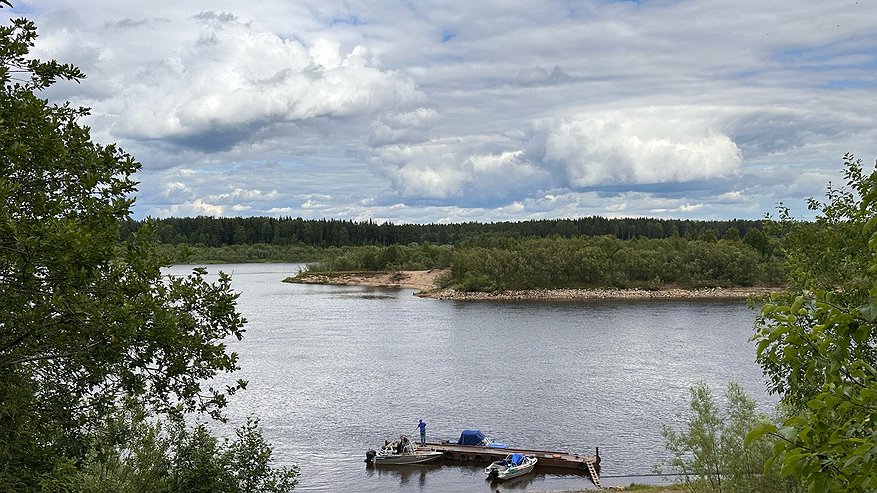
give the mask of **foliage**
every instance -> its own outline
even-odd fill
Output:
[[[230,337],[241,338],[245,321],[234,307],[237,298],[224,274],[216,283],[209,283],[200,268],[187,277],[164,280],[159,269],[166,263],[156,249],[153,228],[146,224],[121,244],[119,223],[128,219],[136,184],[130,177],[141,165],[115,145],[99,145],[91,141],[89,130],[77,122],[88,110],[51,104],[35,95],[59,79],[78,81],[84,76],[75,66],[27,58],[37,33],[33,22],[19,18],[0,28],[0,277],[0,483],[3,489],[20,492],[63,489],[89,460],[111,461],[98,438],[107,431],[107,425],[129,402],[178,421],[185,412],[200,411],[219,418],[227,396],[246,386],[244,381],[230,382],[223,388],[202,388],[204,380],[222,382],[221,374],[237,370],[237,355],[228,352],[223,340]]]
[[[329,258],[308,268],[317,271],[383,271],[444,269],[450,267],[450,271],[442,280],[442,285],[468,291],[486,291],[563,288],[602,288],[606,287],[658,289],[668,285],[683,287],[723,287],[783,284],[785,277],[778,258],[764,256],[741,240],[721,240],[713,242],[675,238],[656,240],[643,239],[623,241],[610,236],[566,238],[555,237],[522,239],[501,235],[484,237],[455,246],[412,245],[370,246],[330,249],[323,254]]]
[[[676,431],[665,425],[662,430],[666,446],[673,456],[669,465],[682,475],[685,489],[693,493],[754,493],[758,492],[771,493],[779,491],[791,493],[799,489],[793,480],[784,480],[780,477],[779,468],[771,465],[764,467],[771,455],[772,443],[765,437],[744,443],[744,438],[759,419],[767,419],[755,413],[756,403],[735,383],[729,383],[726,393],[727,408],[722,414],[708,387],[702,382],[690,388],[692,414],[684,431]]]
[[[160,244],[158,249],[160,254],[173,259],[175,263],[204,264],[231,263],[305,262],[318,262],[326,260],[338,255],[337,250],[333,247],[328,248],[300,245],[279,245],[260,243],[249,245],[234,245],[222,247],[210,247],[202,245],[168,244]]]
[[[678,489],[675,485],[671,486],[646,484],[635,483],[631,483],[628,485],[623,487],[623,491],[642,491],[647,492],[651,491],[661,493],[681,492],[683,491],[680,486]]]
[[[235,440],[215,438],[202,422],[191,428],[179,421],[164,421],[147,418],[143,410],[131,407],[115,416],[99,439],[99,444],[78,468],[66,471],[62,474],[43,479],[43,488],[49,490],[64,488],[85,493],[171,493],[180,492],[231,493],[283,492],[292,490],[296,483],[297,467],[274,468],[271,464],[272,448],[262,437],[257,418],[251,418],[235,431]]]
[[[456,247],[451,264],[450,282],[462,289],[483,291],[552,288],[600,288],[604,287],[656,289],[668,285],[687,287],[720,287],[782,284],[784,280],[781,269],[776,265],[776,259],[764,257],[743,242],[725,240],[710,242],[680,238],[660,239],[643,239],[624,241],[608,236],[590,237],[507,240],[504,244],[466,248]]]
[[[782,284],[785,280],[778,258],[764,256],[741,240],[722,240],[711,242],[681,238],[622,240],[609,236],[565,238],[515,238],[504,235],[479,237],[456,246],[408,245],[349,247],[335,250],[329,259],[311,266],[316,271],[384,271],[442,269],[450,267],[450,273],[441,282],[466,291],[486,291],[563,288],[601,288],[605,287],[658,289],[667,285],[686,287],[722,287]]]
[[[330,251],[330,258],[314,266],[315,270],[330,271],[383,271],[406,270],[424,270],[448,267],[451,261],[453,249],[443,246],[434,246],[427,243],[422,245],[414,244],[405,246],[401,245],[392,245],[385,247],[372,246],[352,247]]]
[[[809,206],[820,214],[814,226],[796,223],[784,212],[776,228],[788,231],[783,247],[789,257],[791,289],[775,296],[762,307],[756,326],[757,357],[770,381],[770,387],[792,410],[792,415],[780,427],[767,422],[749,434],[750,441],[769,434],[780,439],[775,452],[782,463],[782,473],[802,478],[812,491],[851,492],[877,490],[877,432],[874,427],[877,417],[877,329],[877,229],[877,173],[864,175],[860,161],[848,154],[844,157],[848,187],[836,188],[829,185],[825,203],[810,201]]]

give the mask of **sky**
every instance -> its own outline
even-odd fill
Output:
[[[877,3],[872,0],[813,0],[465,1],[155,0],[148,2],[109,0],[13,0],[13,8],[0,10],[6,18],[22,16],[35,20],[40,34],[33,55],[78,65],[88,76],[82,83],[58,83],[44,97],[92,108],[87,123],[97,143],[117,143],[142,163],[133,217],[244,216],[321,218],[400,223],[493,222],[592,216],[691,219],[760,219],[784,202],[797,217],[807,218],[806,198],[823,196],[827,183],[842,184],[843,154],[853,152],[871,170],[877,153]]]

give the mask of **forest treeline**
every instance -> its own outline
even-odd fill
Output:
[[[786,280],[781,260],[773,254],[778,240],[763,232],[761,221],[710,221],[592,218],[492,223],[435,224],[427,225],[273,218],[222,218],[200,217],[160,219],[150,223],[167,251],[178,258],[187,257],[189,262],[309,262],[311,271],[384,271],[450,269],[440,283],[467,291],[487,291],[554,288],[636,288],[657,289],[669,285],[692,288],[767,285],[781,285]],[[126,228],[140,226],[132,220]]]
[[[428,242],[432,244],[453,245],[479,236],[499,234],[511,236],[545,238],[555,236],[566,238],[609,235],[624,240],[643,238],[657,239],[678,236],[690,239],[713,240],[723,238],[733,239],[742,238],[752,229],[761,229],[762,221],[744,220],[705,221],[645,218],[607,218],[596,216],[573,219],[550,219],[513,222],[472,222],[449,224],[400,224],[330,219],[310,220],[286,217],[198,217],[152,219],[158,239],[165,244],[201,245],[207,247],[265,244],[272,245],[302,245],[322,247],[336,247],[370,245],[403,245]],[[127,220],[122,224],[120,234],[124,240],[137,230],[148,220]]]

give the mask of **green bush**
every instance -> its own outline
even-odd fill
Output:
[[[769,418],[756,412],[756,404],[737,383],[729,383],[726,393],[727,407],[721,412],[707,384],[699,383],[691,387],[691,413],[685,430],[677,431],[666,425],[661,429],[666,448],[673,456],[667,465],[675,472],[682,475],[685,488],[692,493],[791,493],[803,490],[794,479],[781,478],[779,465],[773,463],[771,459],[774,445],[774,440],[766,436],[745,444],[746,435],[759,423]]]
[[[86,460],[78,469],[71,467],[58,469],[54,477],[42,485],[44,491],[78,491],[84,493],[282,493],[292,491],[297,482],[298,470],[296,466],[278,468],[272,465],[272,449],[262,436],[257,419],[251,418],[236,431],[234,439],[218,439],[202,423],[189,428],[181,421],[159,421],[146,419],[141,412],[129,412],[109,425]]]

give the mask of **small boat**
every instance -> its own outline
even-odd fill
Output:
[[[458,445],[475,446],[480,446],[505,449],[510,447],[506,444],[501,442],[495,442],[478,430],[464,430],[457,442]]]
[[[375,465],[389,465],[418,464],[431,462],[443,457],[443,453],[438,451],[418,447],[406,439],[401,445],[397,442],[392,443],[388,442],[378,451],[370,450],[366,453],[366,458],[365,462]]]
[[[529,456],[519,453],[509,454],[504,460],[496,461],[487,466],[484,471],[488,478],[495,478],[501,480],[509,479],[521,476],[532,472],[536,465],[538,459],[534,456]]]

